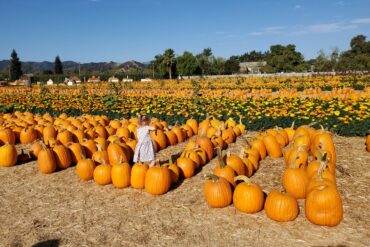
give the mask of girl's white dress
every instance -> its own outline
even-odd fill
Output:
[[[150,136],[149,130],[149,126],[145,126],[138,128],[137,131],[138,142],[135,149],[134,156],[133,160],[135,163],[139,161],[144,162],[149,162],[154,160],[155,158],[155,154],[153,142]]]

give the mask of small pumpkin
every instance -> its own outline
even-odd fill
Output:
[[[96,167],[95,162],[91,159],[83,159],[79,160],[76,166],[76,172],[77,174],[82,180],[87,181],[93,179],[94,171]]]
[[[264,203],[264,195],[261,189],[257,184],[253,184],[246,176],[238,176],[233,179],[237,181],[241,180],[242,182],[237,185],[234,191],[233,196],[233,203],[235,208],[242,212],[249,213],[255,213],[261,211],[263,207]]]
[[[298,216],[299,210],[297,199],[292,196],[284,192],[280,192],[279,190],[273,190],[267,195],[264,206],[264,210],[267,216],[271,219],[280,222],[285,222],[294,220]]]
[[[234,180],[235,175],[236,177],[236,171],[235,173],[234,169],[229,166],[226,165],[222,156],[221,149],[218,147],[216,147],[217,153],[217,160],[218,164],[215,169],[213,173],[215,175],[219,177],[223,177],[224,178],[234,187],[236,186],[236,184]]]
[[[222,208],[227,206],[231,204],[232,200],[232,191],[230,183],[224,178],[211,174],[213,175],[209,175],[205,176],[206,180],[204,184],[204,195],[207,202],[210,207],[215,208]]]
[[[195,165],[192,159],[188,157],[181,157],[177,159],[176,163],[180,170],[180,176],[186,179],[187,178],[189,178],[193,176],[195,172]]]

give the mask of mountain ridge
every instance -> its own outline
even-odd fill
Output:
[[[118,63],[113,61],[107,62],[98,62],[82,63],[80,64],[74,61],[66,61],[62,62],[64,71],[74,71],[79,69],[92,72],[92,71],[103,72],[112,70],[116,70],[125,71],[131,68],[135,68],[142,69],[146,68],[146,64],[134,60],[130,60],[122,63]],[[54,71],[54,62],[46,61],[39,62],[27,61],[21,61],[22,65],[22,70],[24,74],[48,71]],[[0,60],[0,72],[6,72],[9,68],[10,60]]]

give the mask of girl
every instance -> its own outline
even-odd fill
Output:
[[[155,131],[156,129],[155,127],[151,126],[149,126],[150,122],[150,118],[146,115],[140,115],[137,122],[138,124],[137,132],[138,142],[136,146],[133,160],[136,164],[139,161],[147,163],[148,162],[149,163],[149,167],[153,167],[155,163],[155,154],[154,147],[149,131]]]

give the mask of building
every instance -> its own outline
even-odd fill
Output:
[[[114,77],[109,77],[108,80],[108,82],[113,83],[118,83],[119,81],[119,79],[113,76]]]
[[[245,62],[239,63],[240,71],[242,73],[260,73],[261,69],[267,64],[265,61],[261,61],[259,62]]]
[[[89,78],[88,81],[90,83],[96,83],[101,82],[100,77],[97,77],[93,76]]]
[[[146,79],[141,79],[141,82],[152,82],[152,79],[148,78],[144,78]]]
[[[26,74],[22,75],[18,81],[18,85],[30,86],[32,82],[33,78],[33,74]]]

